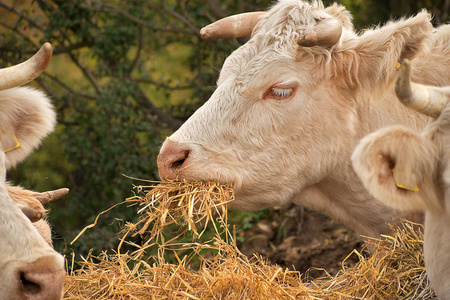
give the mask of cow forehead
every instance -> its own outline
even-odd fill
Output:
[[[254,38],[260,50],[270,46],[274,48],[271,50],[282,55],[286,50],[290,52],[293,48],[297,49],[297,41],[306,29],[314,27],[318,22],[316,21],[332,17],[325,10],[323,4],[319,1],[306,2],[295,0],[289,0],[287,1],[281,1],[269,10],[267,14],[255,27],[252,34],[252,41]]]
[[[296,43],[304,29],[312,27],[316,24],[316,20],[331,16],[324,11],[322,2],[305,3],[307,2],[288,0],[290,1],[281,1],[271,9],[265,17],[256,25],[251,39],[245,44],[232,53],[225,61],[219,78],[217,82],[219,86],[224,80],[230,76],[234,76],[244,85],[251,80],[251,75],[256,74],[263,69],[271,62],[275,61],[281,58],[295,60],[297,51],[301,50]]]
[[[270,72],[271,65],[289,65],[291,68],[294,64],[294,55],[280,55],[268,48],[260,50],[256,48],[254,43],[247,43],[230,55],[227,59],[224,64],[217,83],[218,86],[222,85],[225,81],[230,81],[231,78],[237,86],[244,88],[255,83],[256,77],[258,75],[262,72]]]
[[[315,26],[317,21],[331,16],[325,12],[322,2],[316,1],[310,3],[296,0],[290,0],[288,1],[281,1],[270,9],[263,19],[256,25],[253,31],[253,35],[260,33],[265,33],[268,42],[275,41],[283,43],[293,35],[295,36],[300,30]]]

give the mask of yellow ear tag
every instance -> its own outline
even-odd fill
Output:
[[[395,174],[395,166],[392,170],[394,180],[397,187],[401,189],[417,192],[419,191],[419,187],[417,185],[413,186],[407,186],[400,183],[398,181]]]
[[[15,149],[16,149],[20,147],[20,143],[17,138],[16,135],[13,135],[14,140],[16,144],[15,145],[15,146],[9,149],[3,151],[6,153]]]
[[[398,61],[397,60],[396,69],[397,71],[401,66],[400,62]]]

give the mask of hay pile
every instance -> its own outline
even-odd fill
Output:
[[[242,254],[235,245],[235,238],[226,221],[226,203],[234,198],[232,186],[215,183],[187,183],[171,182],[154,186],[139,186],[138,191],[143,194],[125,200],[132,205],[137,205],[140,218],[137,224],[126,224],[121,244],[135,247],[136,251],[125,254],[103,253],[99,256],[90,255],[81,262],[75,262],[82,268],[69,272],[65,282],[65,299],[289,299],[435,299],[426,278],[422,253],[423,235],[415,231],[412,224],[406,222],[402,228],[392,227],[393,233],[380,239],[369,239],[365,246],[374,255],[363,255],[355,250],[349,255],[358,255],[360,262],[352,268],[344,268],[335,276],[304,283],[299,273],[270,264],[257,255],[249,258]],[[209,243],[200,243],[196,241],[208,226],[214,226],[217,236]],[[165,259],[165,252],[173,252],[179,263],[168,263]],[[142,236],[142,244],[137,245],[128,241],[128,236]],[[170,225],[182,228],[175,236],[164,230]],[[158,248],[158,255],[146,258],[146,253],[153,247]],[[192,240],[188,243],[178,240],[190,231]],[[191,264],[194,257],[200,259],[201,265],[196,269]],[[183,256],[176,255],[180,249],[191,249],[190,253]]]

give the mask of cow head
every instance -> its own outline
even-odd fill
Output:
[[[253,29],[251,39],[228,57],[223,66],[217,84],[217,88],[208,101],[198,110],[171,136],[164,143],[157,160],[161,179],[214,180],[234,183],[236,191],[236,200],[230,205],[242,209],[253,209],[285,203],[304,188],[320,181],[341,164],[349,164],[350,152],[360,135],[358,112],[363,102],[368,103],[384,94],[395,75],[397,62],[405,58],[412,58],[422,47],[425,39],[430,35],[432,27],[427,13],[421,13],[414,18],[398,21],[366,32],[360,36],[354,34],[349,13],[339,6],[324,7],[320,2],[291,1],[281,1],[265,14]]]
[[[26,299],[61,299],[63,291],[64,269],[64,259],[47,243],[20,208],[12,199],[6,184],[6,170],[25,158],[40,141],[42,137],[49,133],[53,128],[55,121],[55,114],[48,99],[40,92],[27,88],[13,88],[16,86],[29,82],[41,73],[45,68],[51,56],[51,46],[47,42],[34,57],[22,64],[0,70],[0,89],[7,89],[0,92],[0,238],[0,294],[3,299],[21,300]]]

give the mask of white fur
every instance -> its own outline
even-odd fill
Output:
[[[43,138],[53,131],[56,121],[56,114],[49,98],[42,91],[27,87],[19,87],[0,91],[0,141],[3,147],[11,148],[14,134],[20,142],[20,147],[6,153],[6,168],[8,169],[20,162],[30,154],[40,143]]]
[[[450,216],[448,213],[440,212],[427,212],[425,222],[424,245],[425,266],[432,286],[440,300],[446,300],[450,299],[450,220]]]
[[[399,20],[357,35],[353,30],[349,13],[340,8],[324,8],[320,2],[311,3],[295,0],[288,0],[277,3],[257,25],[250,40],[230,55],[224,63],[216,90],[205,104],[171,136],[167,138],[161,150],[159,159],[161,166],[166,162],[166,154],[175,149],[189,149],[189,155],[179,172],[179,177],[191,180],[216,180],[235,183],[236,201],[230,205],[242,209],[256,209],[293,202],[321,211],[365,234],[375,236],[388,230],[386,224],[400,215],[399,211],[374,200],[353,171],[350,156],[359,139],[368,133],[390,124],[403,124],[411,128],[423,128],[426,118],[410,112],[397,101],[393,90],[397,61],[407,58],[412,59],[414,76],[420,74],[419,81],[427,81],[429,76],[440,77],[438,84],[450,84],[449,71],[450,66],[448,45],[435,42],[445,40],[439,35],[450,35],[449,31],[440,30],[433,35],[429,15],[423,12],[412,18]],[[329,48],[315,47],[307,48],[299,47],[296,42],[302,31],[316,24],[316,20],[335,14],[339,16],[345,25],[339,44]],[[296,87],[295,95],[285,102],[262,98],[272,85],[288,82]],[[413,57],[429,62],[426,68]]]

